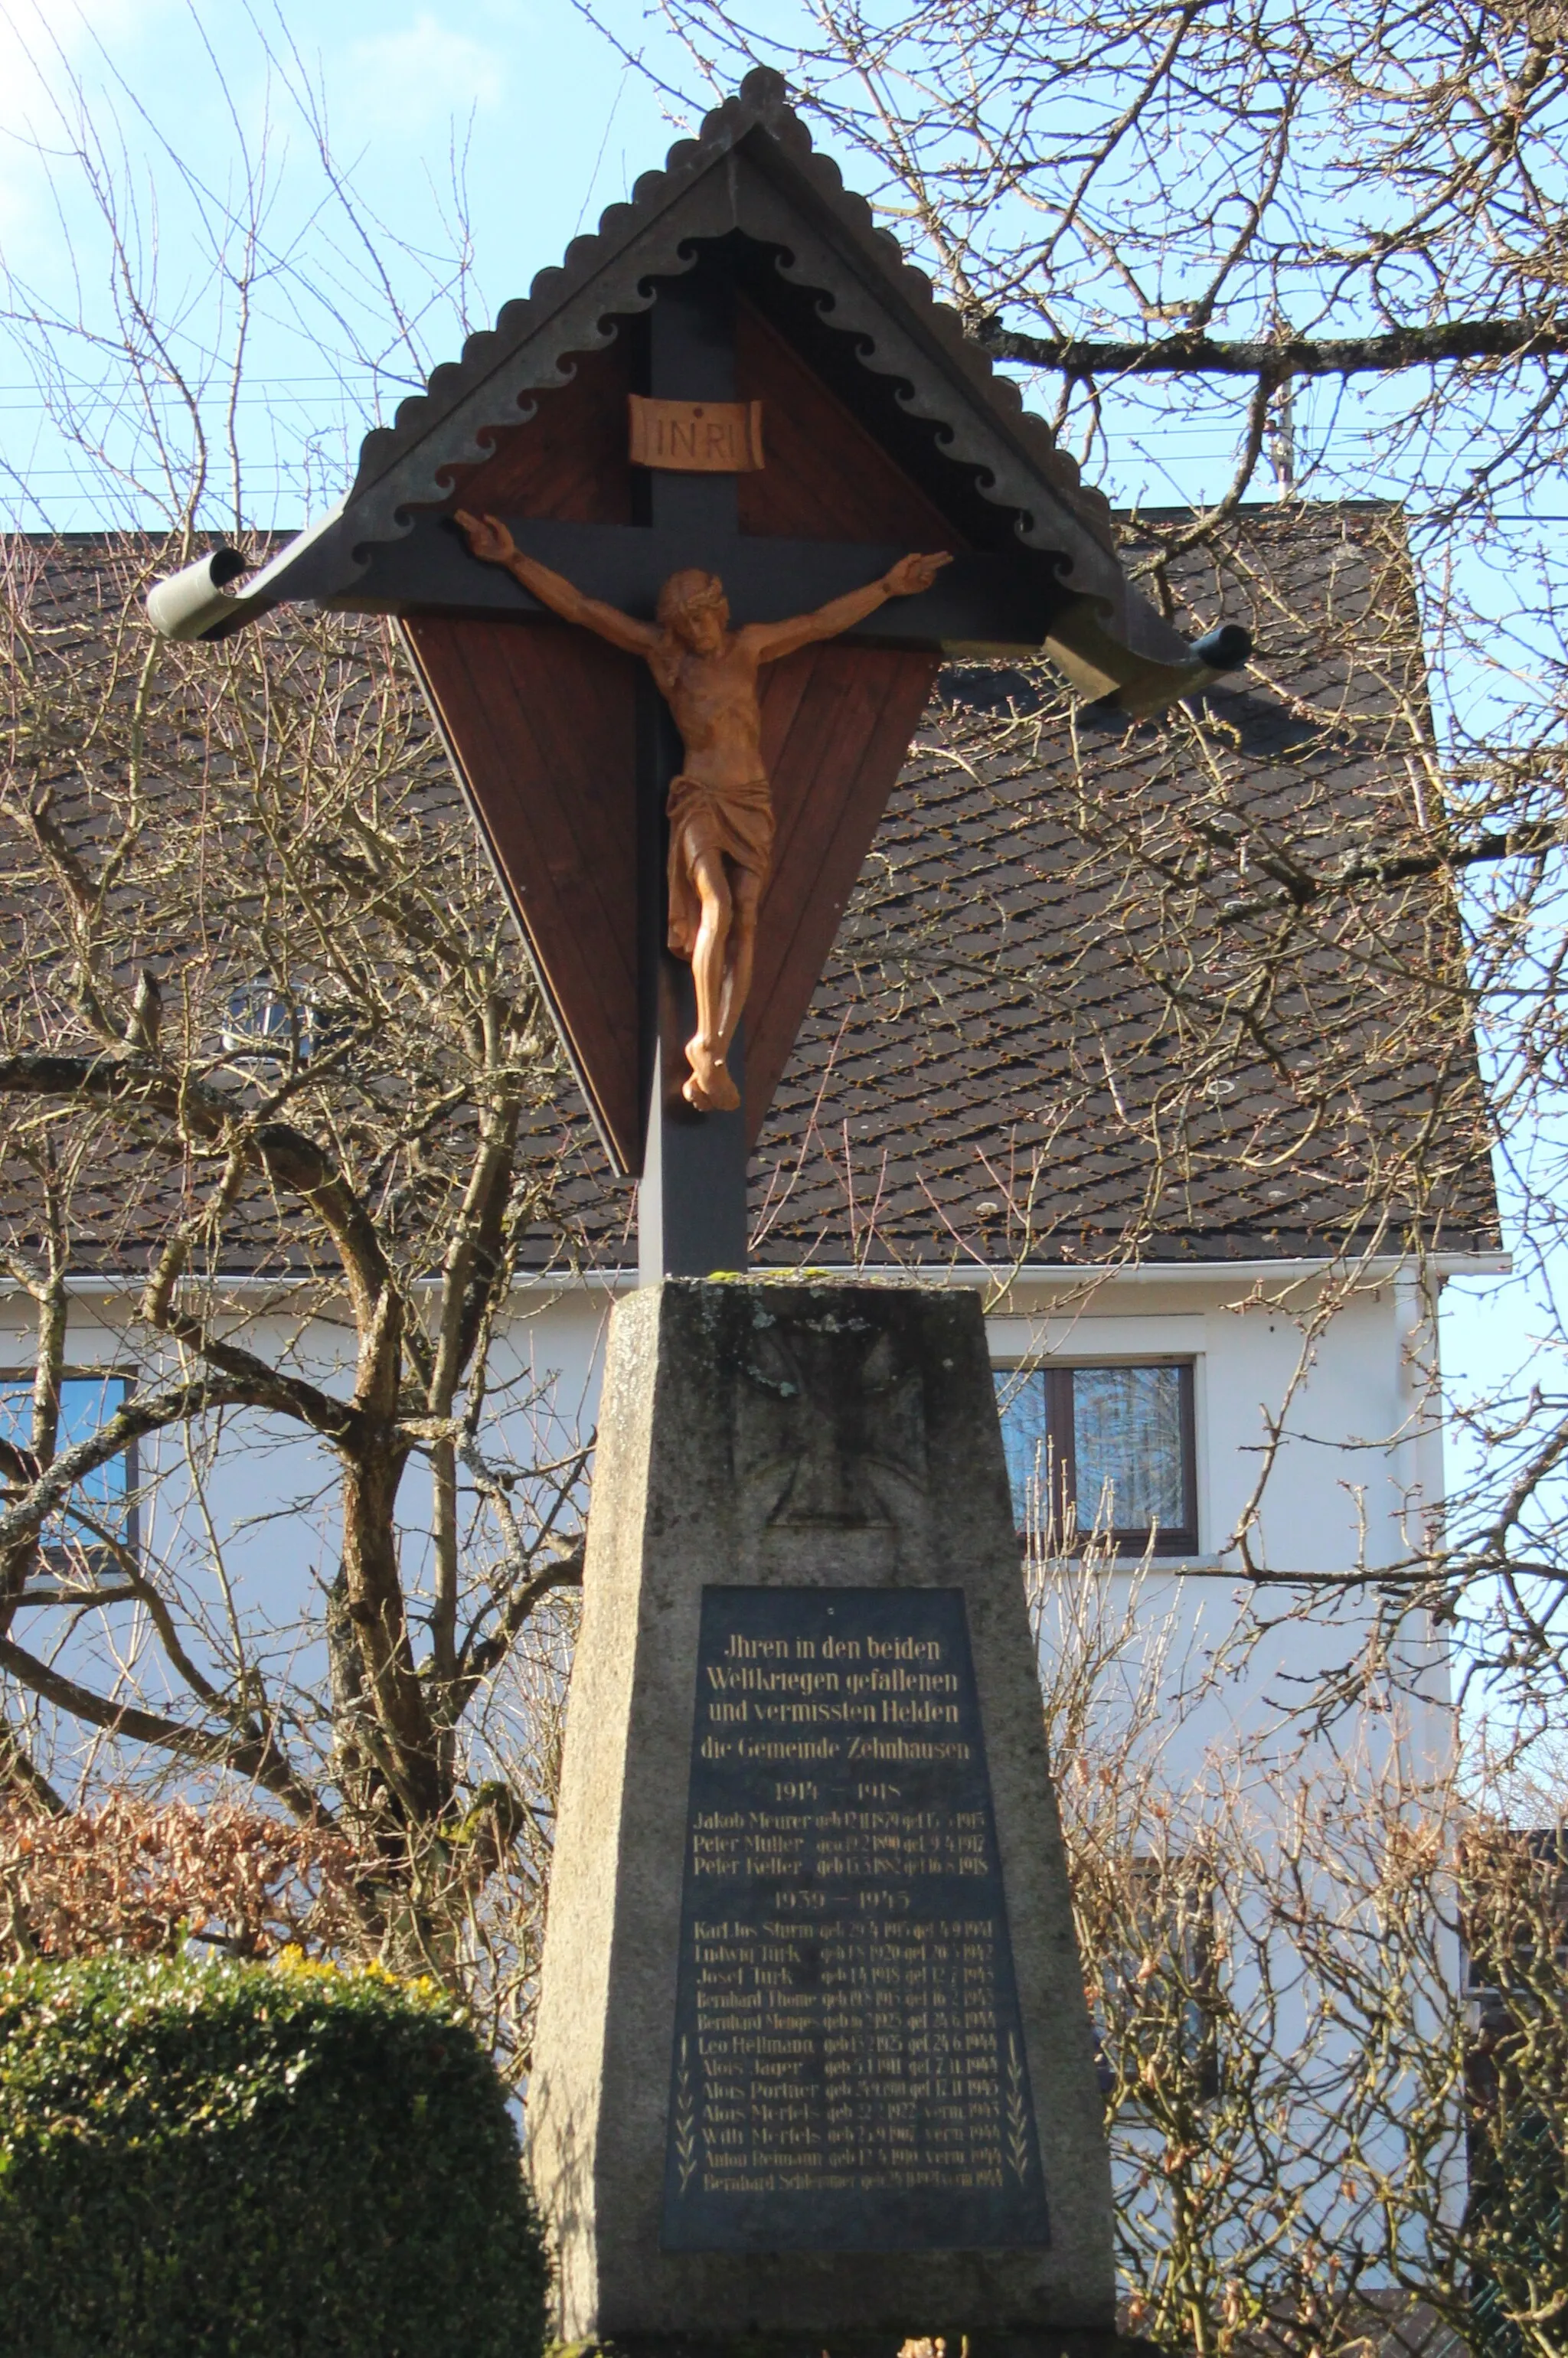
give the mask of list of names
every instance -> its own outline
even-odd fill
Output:
[[[1047,2242],[1045,2209],[962,1595],[958,1591],[708,1590],[705,1601],[695,1730],[663,2240],[668,2248],[925,2248]]]

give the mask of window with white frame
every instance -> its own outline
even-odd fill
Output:
[[[73,1488],[64,1508],[44,1526],[43,1545],[45,1557],[59,1563],[70,1557],[102,1558],[113,1544],[135,1550],[136,1453],[134,1445],[87,1474]],[[122,1407],[132,1387],[124,1375],[95,1372],[67,1375],[61,1379],[56,1455],[95,1434]],[[31,1448],[33,1383],[31,1375],[0,1376],[0,1436],[23,1450]]]
[[[308,1064],[324,1044],[324,1036],[331,1028],[320,1009],[311,1001],[294,996],[264,979],[236,983],[230,991],[221,1034],[223,1047],[232,1060],[243,1065],[268,1068]]]
[[[1173,1362],[997,1369],[996,1381],[1015,1518],[1020,1531],[1075,1531],[1078,1545],[1097,1528],[1123,1548],[1141,1552],[1151,1541],[1157,1554],[1191,1553],[1198,1547],[1192,1364]]]

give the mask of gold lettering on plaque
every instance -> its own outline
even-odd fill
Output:
[[[633,395],[629,395],[630,458],[633,464],[668,471],[734,472],[760,471],[763,466],[762,401],[692,403]]]
[[[955,1592],[714,1588],[705,1590],[698,1660],[663,2243],[667,2249],[917,2249],[1047,2242],[1048,2223],[962,1596]]]

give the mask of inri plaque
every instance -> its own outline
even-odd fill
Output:
[[[1049,2231],[963,1596],[958,1591],[709,1587],[703,1592],[662,2242],[674,2250],[893,2250],[1046,2245]]]

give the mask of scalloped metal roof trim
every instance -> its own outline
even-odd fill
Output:
[[[1054,482],[1042,483],[1042,470],[1033,453],[1018,449],[1007,427],[1028,418],[1015,387],[1005,386],[1019,403],[1019,420],[998,420],[992,402],[978,403],[970,392],[957,416],[952,405],[921,389],[923,354],[914,336],[889,319],[881,289],[869,287],[857,293],[834,285],[832,325],[859,337],[861,365],[877,374],[904,379],[911,389],[895,396],[908,414],[938,426],[945,456],[977,470],[977,486],[989,502],[1018,516],[1017,533],[1025,545],[1054,552],[1060,549],[1063,511],[1076,545],[1069,585],[1076,591],[1107,599],[1119,621],[1126,611],[1126,582],[1112,546],[1106,545]],[[796,258],[776,264],[782,277],[808,289],[819,284],[824,264],[802,254],[805,241],[795,226],[786,239]],[[1042,514],[1042,488],[1056,512],[1054,519]],[[782,220],[772,242],[786,243]]]
[[[438,475],[453,465],[483,460],[496,427],[535,414],[526,394],[570,382],[570,355],[602,349],[616,332],[604,320],[650,308],[640,281],[693,266],[682,245],[744,225],[742,210],[760,209],[769,242],[799,249],[799,215],[793,207],[787,235],[775,210],[780,192],[761,163],[770,146],[799,191],[814,196],[832,227],[863,250],[864,309],[851,320],[841,285],[823,287],[872,351],[861,356],[878,373],[917,381],[935,362],[969,417],[957,422],[946,402],[914,392],[904,406],[945,428],[948,455],[982,471],[981,495],[1032,520],[1020,530],[1025,543],[1054,545],[1065,523],[1075,540],[1075,587],[1108,599],[1119,615],[1127,594],[1110,535],[1108,503],[1082,486],[1076,464],[985,355],[968,344],[959,321],[859,195],[846,189],[836,164],[815,152],[806,127],[784,103],[777,77],[759,73],[705,121],[699,140],[676,143],[663,171],[642,176],[629,202],[607,209],[597,234],[572,241],[562,265],[539,272],[527,297],[504,305],[494,328],[469,338],[460,360],[432,371],[426,393],[401,403],[393,425],[367,434],[348,507],[355,540],[385,541],[408,529],[397,512],[411,503],[442,497]],[[425,446],[437,426],[456,427],[463,439],[432,464]],[[912,320],[903,331],[888,319],[888,293],[900,295]],[[1054,535],[1038,514],[1042,492],[1064,512]],[[843,257],[837,238],[819,246],[815,270]],[[803,286],[816,280],[798,256],[785,275]],[[756,156],[740,154],[741,143],[759,130],[765,135]],[[673,237],[670,213],[678,206],[683,216]]]
[[[782,103],[763,123],[775,146],[825,200],[835,228],[850,232],[869,254],[879,291],[885,292],[891,277],[917,321],[939,348],[934,357],[968,380],[966,389],[1010,435],[1025,445],[1022,454],[1111,553],[1115,547],[1110,503],[1097,487],[1084,484],[1078,463],[1060,447],[1047,421],[1027,408],[1016,383],[998,374],[991,358],[968,338],[957,310],[938,299],[929,276],[910,260],[893,233],[877,224],[869,200],[846,187],[837,163],[815,150],[806,125]]]

